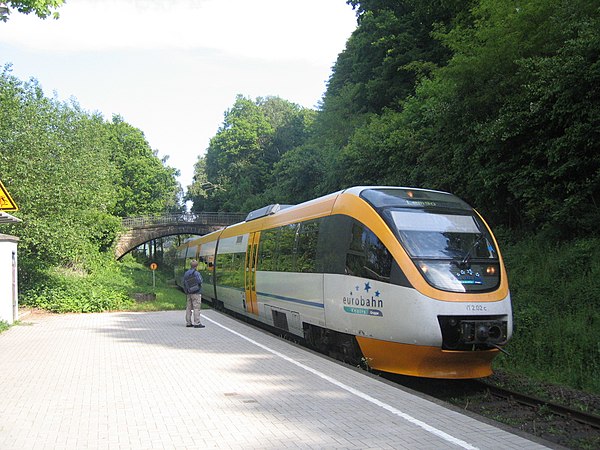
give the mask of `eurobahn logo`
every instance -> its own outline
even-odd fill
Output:
[[[368,281],[364,283],[364,289],[357,285],[355,290],[350,292],[348,296],[343,296],[343,307],[345,312],[352,314],[366,315],[379,317],[383,316],[384,301],[379,290],[375,290],[373,293],[369,292],[373,289]]]

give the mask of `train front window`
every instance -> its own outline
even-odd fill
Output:
[[[483,223],[473,214],[434,213],[422,210],[390,209],[388,213],[394,223],[399,239],[427,281],[435,287],[443,290],[457,292],[469,292],[490,290],[498,287],[500,270],[497,250],[489,233]]]

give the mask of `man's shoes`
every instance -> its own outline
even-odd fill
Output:
[[[186,327],[193,327],[193,325],[191,324],[187,324]]]
[[[206,325],[199,324],[197,325],[192,326],[195,328],[204,328],[205,326]]]

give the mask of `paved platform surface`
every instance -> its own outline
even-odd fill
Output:
[[[330,449],[541,449],[542,445],[459,413],[385,383],[367,374],[344,366],[236,321],[215,311],[206,310],[203,319],[206,329],[185,328],[183,311],[140,313],[116,313],[30,316],[0,335],[0,449],[285,449],[307,448]]]

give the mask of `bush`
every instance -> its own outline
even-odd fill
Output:
[[[93,280],[65,278],[61,280],[56,280],[55,284],[30,290],[24,293],[22,303],[28,306],[41,308],[50,311],[59,313],[74,312],[82,312],[87,313],[114,310],[120,310],[129,306],[133,302],[124,291],[116,291],[101,285]]]
[[[157,270],[155,274],[156,288],[152,284],[152,274],[147,265],[136,262],[130,255],[126,255],[121,262],[114,261],[108,255],[91,263],[89,271],[71,268],[54,268],[41,270],[29,267],[21,285],[23,289],[20,295],[20,304],[59,313],[76,312],[88,313],[119,310],[138,311],[185,309],[186,303],[185,295],[176,289],[172,281],[172,272]],[[136,302],[130,297],[140,293],[151,293],[156,295],[156,300],[151,302]]]
[[[35,272],[29,271],[26,287],[20,295],[20,304],[59,313],[74,312],[97,312],[126,309],[133,303],[124,287],[119,273],[115,266],[117,262],[107,261],[96,262],[95,267],[89,273],[65,268],[54,268]]]
[[[511,356],[497,358],[496,367],[531,376],[541,380],[563,384],[593,392],[600,392],[600,380],[597,376],[600,371],[600,267],[600,239],[581,239],[559,244],[551,244],[540,235],[505,247],[504,251],[513,303],[514,317],[514,336],[507,348]]]

